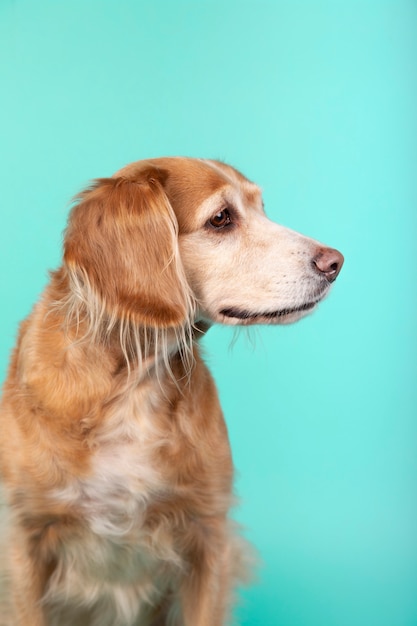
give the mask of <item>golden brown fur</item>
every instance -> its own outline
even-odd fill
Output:
[[[1,626],[223,626],[227,619],[232,590],[243,573],[243,545],[227,516],[232,500],[233,470],[228,438],[214,383],[199,353],[198,338],[214,322],[236,324],[292,322],[304,315],[326,294],[343,261],[341,254],[270,222],[264,215],[259,189],[231,167],[214,161],[171,158],[133,163],[111,178],[99,180],[77,197],[65,236],[63,265],[51,275],[51,281],[29,318],[22,325],[4,389],[0,415],[0,465],[5,501],[1,555],[3,591],[0,607]]]

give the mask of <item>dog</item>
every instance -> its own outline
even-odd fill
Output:
[[[213,160],[175,157],[145,160],[130,164],[109,178],[98,179],[75,199],[65,234],[62,266],[51,274],[50,282],[29,317],[23,322],[4,387],[0,415],[0,464],[4,503],[1,562],[3,589],[0,610],[1,626],[223,626],[229,618],[234,588],[244,574],[245,546],[227,515],[232,502],[233,469],[227,431],[213,380],[200,355],[199,340],[212,324],[240,325],[292,323],[312,312],[328,293],[344,262],[341,253],[270,221],[265,215],[260,188],[229,165]]]

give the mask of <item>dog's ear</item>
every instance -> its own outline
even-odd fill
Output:
[[[178,223],[164,189],[160,171],[151,169],[141,175],[139,179],[113,178],[96,180],[92,186],[77,197],[77,203],[71,213],[64,243],[64,260],[69,270],[82,286],[92,291],[110,316],[126,319],[134,323],[154,327],[168,327],[181,325],[188,315],[188,289],[178,254]]]

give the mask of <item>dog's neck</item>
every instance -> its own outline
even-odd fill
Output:
[[[99,303],[93,308],[95,318],[81,297],[72,291],[65,267],[51,274],[51,283],[47,290],[47,306],[56,320],[56,325],[61,325],[69,344],[84,345],[88,352],[88,346],[99,348],[109,356],[114,364],[114,373],[120,379],[139,382],[150,376],[156,376],[160,381],[166,377],[181,379],[189,376],[194,364],[196,345],[212,325],[201,317],[192,323],[186,323],[181,327],[163,328],[145,327],[136,322],[120,319],[115,315],[108,312],[103,304]]]

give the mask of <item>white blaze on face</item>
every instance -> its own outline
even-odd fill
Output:
[[[317,242],[271,221],[264,215],[259,188],[251,183],[246,183],[257,191],[252,206],[247,204],[241,191],[242,185],[228,185],[205,201],[198,210],[201,217],[201,227],[193,232],[180,237],[180,253],[188,280],[199,301],[201,317],[206,320],[230,324],[267,323],[286,323],[295,321],[309,312],[328,291],[329,283],[314,268],[313,260],[322,246]],[[209,219],[223,210],[230,211],[231,224],[218,230],[210,226]]]

